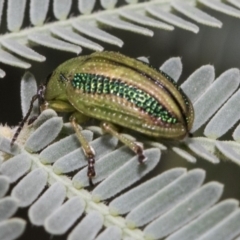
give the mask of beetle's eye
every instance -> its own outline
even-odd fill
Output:
[[[47,76],[45,85],[47,85],[50,79],[53,74],[53,72],[52,72]]]
[[[63,82],[67,82],[68,81],[66,77],[61,73],[60,74],[60,81]]]

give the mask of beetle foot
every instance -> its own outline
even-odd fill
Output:
[[[136,152],[138,156],[138,160],[140,164],[143,164],[147,159],[143,153],[143,149],[141,145],[137,144],[136,143],[137,148],[136,146]]]
[[[92,178],[89,177],[89,184],[91,187],[95,187],[94,186],[92,179]]]
[[[95,177],[96,174],[94,165],[95,161],[95,159],[93,158],[89,158],[88,161],[88,170],[87,174],[89,179],[89,183],[91,187],[92,186],[94,185],[92,181],[92,178]]]
[[[142,155],[138,155],[138,160],[140,164],[142,164],[146,162],[147,161],[147,157],[146,159],[145,155],[141,154]]]

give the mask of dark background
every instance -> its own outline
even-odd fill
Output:
[[[155,29],[153,38],[125,31],[113,29],[107,29],[108,32],[120,38],[124,41],[124,46],[120,48],[94,40],[103,46],[107,50],[118,51],[132,57],[147,56],[153,66],[159,67],[165,61],[171,57],[180,56],[183,63],[183,72],[180,79],[180,82],[184,81],[194,71],[202,65],[211,64],[215,67],[216,77],[229,68],[239,67],[240,51],[240,46],[239,42],[240,36],[240,19],[228,16],[206,8],[199,4],[200,8],[223,22],[223,27],[219,29],[198,24],[201,30],[196,34],[177,28],[177,26],[173,32]],[[157,169],[155,169],[153,175],[173,167],[184,167],[191,169],[199,167],[206,170],[206,181],[215,180],[225,184],[224,193],[221,199],[230,198],[236,198],[240,201],[240,186],[239,181],[240,171],[240,167],[229,161],[223,161],[219,164],[215,165],[199,158],[196,164],[191,164],[182,159],[172,152],[165,152]],[[21,120],[20,97],[20,80],[26,70],[10,67],[0,63],[0,66],[7,74],[5,78],[0,80],[0,123],[15,126]],[[77,55],[71,53],[63,52],[38,46],[33,48],[41,54],[47,57],[47,60],[43,63],[32,62],[32,68],[28,70],[33,73],[39,83],[44,80],[47,75],[62,62]],[[44,232],[43,228],[35,227],[28,223],[28,230],[21,239],[27,239],[34,236],[35,240],[39,235],[39,239],[61,239],[59,237],[52,237]],[[27,209],[20,209],[16,215],[21,216],[27,219]],[[81,55],[92,53],[92,51],[83,48]],[[76,1],[71,10],[77,15]],[[28,16],[27,14],[24,22],[25,26],[29,26]],[[53,16],[49,15],[48,21],[53,20]],[[223,137],[229,140],[231,135],[227,135]],[[3,22],[1,31],[5,31]],[[96,9],[101,8],[97,4]],[[60,237],[64,240],[66,236]],[[49,14],[53,11],[50,9]],[[3,19],[6,17],[4,13]],[[180,16],[181,14],[175,13]]]

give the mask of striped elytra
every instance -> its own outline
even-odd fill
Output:
[[[177,119],[171,116],[171,114],[161,105],[159,103],[156,98],[153,97],[149,94],[140,89],[133,86],[130,86],[126,83],[118,79],[111,79],[107,77],[100,75],[81,73],[83,74],[75,74],[75,75],[72,81],[72,86],[76,89],[81,89],[83,93],[96,94],[114,95],[118,97],[123,98],[132,103],[137,107],[145,112],[151,116],[156,118],[160,118],[164,122],[172,123],[176,123]]]
[[[52,74],[47,84],[45,95],[45,99],[57,111],[77,112],[87,116],[125,127],[139,132],[152,137],[172,139],[182,139],[188,134],[192,126],[194,117],[193,107],[191,102],[176,83],[166,74],[149,66],[149,65],[115,52],[97,52],[90,55],[71,59],[60,65]]]

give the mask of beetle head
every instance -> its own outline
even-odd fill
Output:
[[[86,57],[82,56],[81,57],[73,58],[67,61],[60,65],[47,77],[46,82],[45,100],[48,101],[57,99],[60,100],[67,100],[66,91],[67,87],[74,75],[78,70],[82,63],[85,61]]]

